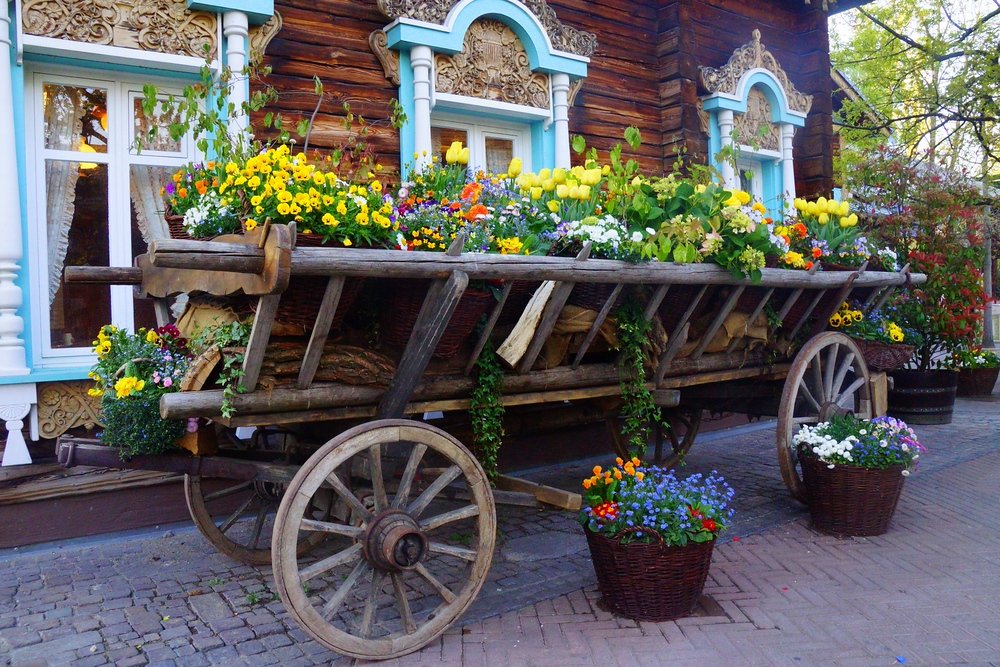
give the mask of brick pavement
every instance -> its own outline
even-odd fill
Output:
[[[667,623],[638,623],[616,618],[601,609],[589,560],[582,546],[565,557],[529,562],[507,560],[502,550],[478,600],[459,626],[397,664],[538,665],[752,665],[811,664],[866,665],[929,664],[1000,665],[1000,446],[1000,401],[960,401],[953,426],[918,428],[931,450],[917,474],[909,479],[891,532],[877,538],[837,539],[810,531],[804,510],[785,494],[774,459],[772,431],[722,435],[697,444],[689,460],[689,471],[718,467],[738,491],[739,520],[728,538],[717,547],[703,601],[696,616]],[[311,641],[288,619],[279,601],[272,599],[270,572],[232,563],[212,550],[187,528],[166,536],[117,539],[0,554],[0,665],[282,665],[349,664]],[[500,521],[505,543],[554,531],[575,532],[574,517],[559,512],[502,509]],[[592,462],[532,472],[533,478],[570,484]]]

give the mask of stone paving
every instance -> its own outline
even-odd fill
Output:
[[[601,609],[586,548],[572,514],[546,510],[500,508],[501,546],[486,584],[470,611],[442,637],[398,664],[537,665],[734,665],[825,664],[850,665],[933,664],[1000,665],[1000,399],[979,401],[959,400],[953,425],[917,428],[931,450],[905,488],[892,531],[877,538],[837,539],[810,530],[805,509],[787,497],[776,465],[772,430],[765,424],[755,429],[709,435],[694,446],[686,471],[719,469],[738,491],[738,521],[717,549],[702,603],[694,617],[667,623],[639,623],[616,618]],[[239,565],[214,552],[191,528],[0,552],[0,665],[287,665],[350,664],[308,638],[287,615],[274,595],[270,570]],[[531,471],[525,476],[571,489],[595,461]]]

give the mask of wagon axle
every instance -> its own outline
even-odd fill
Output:
[[[375,567],[388,572],[398,572],[415,568],[426,555],[428,548],[428,540],[418,524],[410,515],[401,510],[389,509],[373,518],[363,540],[363,551],[366,559]]]

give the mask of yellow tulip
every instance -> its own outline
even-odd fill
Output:
[[[601,174],[605,176],[609,174],[611,170],[611,166],[606,164],[601,169]]]
[[[565,182],[567,174],[566,170],[562,168],[557,168],[552,171],[552,178],[556,184],[561,184]]]
[[[823,212],[818,215],[817,219],[820,225],[826,225],[829,221],[829,213]]]
[[[826,211],[828,202],[827,197],[822,196],[817,199],[816,204],[820,211]]]
[[[850,213],[850,203],[844,200],[840,205],[838,213],[841,217],[846,216]]]
[[[794,208],[801,212],[807,209],[807,200],[800,198],[796,198],[794,201]]]
[[[556,196],[562,199],[569,197],[570,187],[564,183],[560,183],[556,188]]]
[[[805,209],[806,214],[812,216],[816,216],[819,211],[819,206],[817,202],[807,202]]]
[[[547,201],[547,207],[551,213],[556,213],[559,211],[560,205],[558,201],[554,200]]]
[[[521,158],[514,157],[510,162],[507,172],[508,176],[512,178],[515,178],[522,173],[523,168],[523,164]]]
[[[530,191],[530,196],[532,200],[537,200],[541,198],[543,191],[541,187],[532,187]]]
[[[580,185],[573,185],[568,187],[568,194],[569,198],[574,199],[581,199],[580,192]]]
[[[542,180],[550,179],[552,175],[552,169],[546,168],[541,170],[538,174],[539,178]]]
[[[551,178],[547,178],[542,181],[541,185],[542,189],[546,192],[551,192],[555,189],[556,185],[555,181]]]
[[[470,158],[471,154],[469,148],[463,148],[460,153],[457,160],[459,164],[464,165],[468,165]]]
[[[583,166],[578,165],[571,168],[571,173],[577,180],[581,180],[583,174],[585,170]]]
[[[578,198],[581,200],[589,200],[591,193],[591,185],[584,184],[579,186]]]
[[[827,212],[832,215],[838,214],[840,210],[840,202],[831,199],[827,203]]]
[[[581,178],[582,183],[589,186],[594,186],[601,182],[602,175],[601,170],[598,168],[586,170]]]

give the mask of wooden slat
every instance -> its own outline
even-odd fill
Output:
[[[281,296],[278,294],[260,297],[244,359],[242,384],[250,391],[255,391],[261,367]]]
[[[838,292],[835,299],[824,311],[819,313],[813,326],[812,335],[816,335],[823,331],[827,328],[830,317],[839,310],[841,304],[848,301],[853,290],[853,285],[856,279],[865,273],[869,261],[865,261],[859,269],[851,275],[847,282]]]
[[[769,288],[762,299],[757,305],[748,318],[748,326],[751,326],[763,311],[775,291],[775,288]],[[734,351],[740,340],[739,338],[735,338],[730,343],[726,350],[727,354]]]
[[[554,328],[563,309],[575,285],[575,282],[559,282],[554,288],[545,307],[543,314],[525,353],[518,363],[516,368],[517,372],[522,374],[530,371]],[[591,251],[591,242],[588,241],[574,260],[581,263],[586,261]]]
[[[815,309],[826,294],[828,290],[817,290],[816,294],[792,330],[787,337],[790,340],[794,340],[795,336],[805,324]]]
[[[302,363],[296,385],[300,389],[306,389],[312,382],[319,365],[332,323],[342,295],[345,279],[342,275],[329,278],[319,310]]]
[[[107,267],[76,266],[64,268],[64,278],[67,283],[86,284],[109,284],[138,285],[142,284],[142,269],[137,267]]]
[[[623,285],[619,284],[614,287],[612,292],[598,313],[584,340],[576,352],[571,367],[574,369],[578,368],[583,358],[609,315],[623,288]]]
[[[154,313],[158,327],[164,327],[172,321],[169,305],[166,299],[158,298],[153,298],[152,302]]]
[[[693,300],[691,301],[672,331],[669,335],[668,344],[659,361],[654,379],[655,384],[659,386],[671,363],[685,341],[689,327],[690,318],[704,297],[709,287],[708,285],[703,285]]]
[[[658,286],[654,293],[647,304],[644,312],[644,316],[647,321],[651,321],[653,317],[657,312],[660,305],[667,294],[671,286],[670,284],[663,284]]]
[[[472,371],[492,333],[502,311],[507,302],[513,286],[512,282],[508,281],[504,286],[499,300],[493,309],[478,339],[471,356],[464,370],[465,375],[469,375]]]
[[[434,283],[428,291],[392,383],[380,402],[378,413],[379,418],[393,418],[401,415],[430,360],[468,284],[469,279],[466,273],[456,271],[446,281]]]
[[[711,323],[695,350],[691,356],[694,360],[700,358],[711,341],[722,326],[726,319],[736,306],[737,301],[745,290],[745,285],[738,285],[729,296],[721,309]]]
[[[532,494],[540,502],[566,510],[577,511],[582,507],[582,498],[580,494],[526,480],[508,475],[501,475],[497,481],[497,488],[507,491],[513,491]]]

